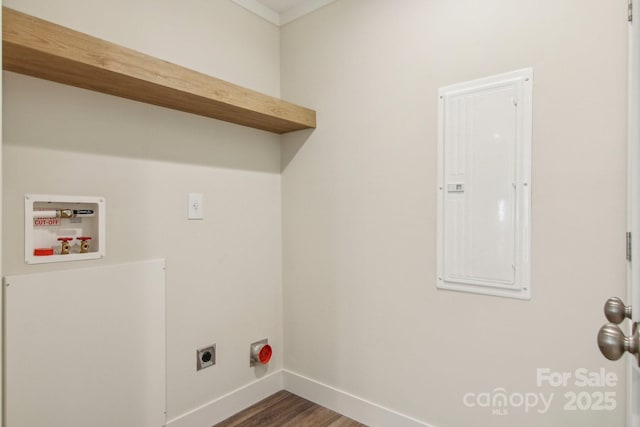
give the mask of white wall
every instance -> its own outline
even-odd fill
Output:
[[[610,362],[601,357],[594,338],[605,320],[601,308],[607,297],[625,294],[625,257],[626,2],[533,0],[443,1],[340,0],[282,28],[282,97],[317,109],[319,126],[313,133],[285,135],[283,153],[283,207],[285,368],[292,371],[437,426],[567,426],[623,426],[625,410],[624,362]],[[526,67],[534,67],[533,192],[533,299],[529,302],[436,290],[435,286],[437,89],[441,86]],[[502,386],[510,393],[555,393],[548,414],[526,413],[520,408],[510,408],[507,416],[492,416],[490,408],[467,408],[463,403],[464,393],[490,392]],[[536,386],[536,368],[573,372],[576,368],[602,369],[619,375],[618,387],[587,389],[572,385],[553,389]],[[615,391],[616,411],[564,411],[565,392]]]
[[[280,139],[277,135],[10,73],[4,73],[4,161],[3,262],[5,275],[83,267],[162,257],[167,259],[167,335],[168,420],[173,418],[282,367],[281,218]],[[272,95],[279,95],[279,29],[226,0],[151,1],[7,0],[7,6]],[[25,193],[100,195],[107,199],[107,256],[105,260],[30,266],[23,261],[23,197]],[[267,336],[276,350],[268,372],[249,368],[249,343]],[[218,351],[217,366],[199,372],[195,371],[195,349],[216,342]],[[205,221],[186,221],[187,192],[204,192]]]
[[[159,57],[318,110],[319,129],[286,135],[281,158],[279,136],[9,73],[4,73],[3,220],[3,274],[19,274],[159,257],[168,258],[168,419],[174,418],[257,378],[246,361],[247,342],[267,335],[277,350],[269,370],[287,369],[438,426],[485,425],[624,425],[624,364],[604,361],[595,345],[595,334],[604,321],[600,308],[607,297],[624,294],[626,42],[625,2],[532,0],[444,1],[340,0],[282,28],[281,43],[276,28],[226,0],[151,1],[5,0],[5,5]],[[527,66],[534,66],[533,217],[533,300],[524,302],[435,290],[436,90],[440,86]],[[22,197],[26,192],[99,195],[107,197],[107,259],[74,264],[26,266],[22,258]],[[582,388],[536,388],[536,367],[562,371],[604,368],[619,375],[616,412],[563,411],[564,393]],[[487,408],[466,408],[461,399],[466,392],[489,392],[500,386],[511,392],[556,393],[549,414],[523,414],[517,407],[507,416],[492,416]],[[218,366],[196,374],[194,349],[214,341],[218,344]],[[204,222],[186,222],[186,193],[203,191],[207,218]],[[282,357],[282,272],[284,276],[285,361]]]

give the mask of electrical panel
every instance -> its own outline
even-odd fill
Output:
[[[439,90],[438,181],[438,217],[437,284],[438,288],[523,299],[530,299],[530,244],[531,226],[530,217],[531,181],[532,69],[526,69],[445,87]]]

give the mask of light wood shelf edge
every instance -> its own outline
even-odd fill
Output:
[[[150,56],[8,8],[3,6],[3,69],[10,71],[104,93],[268,131],[279,134],[316,127],[316,115],[315,111]]]

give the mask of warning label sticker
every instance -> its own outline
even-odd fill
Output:
[[[38,226],[42,227],[47,226],[59,226],[60,224],[60,219],[58,218],[41,218],[35,217],[34,220],[34,226],[38,227]]]

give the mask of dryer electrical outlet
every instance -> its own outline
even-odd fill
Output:
[[[197,361],[196,370],[198,371],[205,368],[215,365],[216,361],[216,344],[213,344],[207,347],[201,348],[196,351],[197,355]]]

